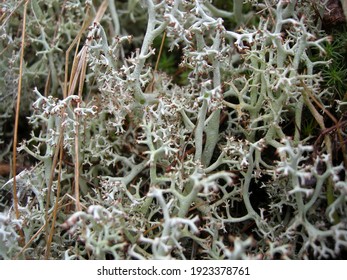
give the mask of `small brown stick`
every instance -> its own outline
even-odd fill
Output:
[[[340,142],[342,144],[341,146],[343,157],[345,168],[347,168],[347,151],[345,145],[343,145],[344,140],[343,139],[340,128],[345,124],[345,122],[341,122],[336,119],[316,98],[312,93],[306,86],[306,85],[302,83],[303,87],[304,87],[306,92],[316,105],[333,121],[335,125],[334,126],[330,128],[326,128],[323,121],[323,120],[322,116],[321,118],[318,122],[319,116],[317,120],[317,113],[320,117],[320,115],[316,110],[316,114],[314,116],[316,120],[320,126],[322,130],[322,134],[324,135],[335,129]]]
[[[337,127],[337,131],[338,135],[342,138],[339,128],[340,126],[334,116],[327,110],[324,107],[315,97],[309,88],[301,81],[301,84],[305,90],[301,93],[303,94],[304,101],[307,106],[321,128],[322,131],[325,131],[326,129],[322,115],[319,113],[311,101],[311,98],[315,104],[334,121]],[[333,185],[334,185],[333,181],[331,177],[329,177],[327,188],[327,194],[326,194],[328,205],[329,207],[334,201],[334,189]],[[332,164],[332,143],[330,138],[328,134],[324,134],[324,141],[326,146],[327,152],[330,156],[330,161]],[[335,212],[333,215],[335,225],[339,220],[338,214]],[[343,149],[343,153],[347,152],[345,148],[342,144]],[[345,153],[344,160],[346,157]]]
[[[154,91],[155,81],[155,75],[157,72],[159,64],[160,59],[162,54],[162,49],[163,51],[164,44],[166,37],[166,32],[164,32],[163,35],[159,51],[155,66],[155,68],[153,72],[153,76],[152,80],[147,86],[145,90],[146,93],[150,93]]]
[[[66,62],[64,90],[64,97],[72,95],[75,91],[77,84],[78,86],[78,95],[80,98],[79,102],[77,102],[77,108],[79,108],[85,77],[86,72],[88,48],[91,43],[90,36],[92,34],[88,34],[86,43],[78,54],[75,54],[75,57],[73,62],[72,69],[69,81],[69,88],[67,79],[68,75],[68,60],[69,54],[75,44],[79,45],[80,37],[81,39],[82,34],[91,23],[91,18],[89,17],[84,23],[82,28],[74,40],[69,47],[66,53]],[[79,194],[79,139],[79,131],[78,116],[79,115],[75,114],[76,121],[75,130],[75,140],[74,138],[75,146],[75,188],[76,210],[81,212],[81,208]],[[104,0],[100,6],[94,18],[94,22],[99,22],[104,14],[108,5],[108,1]]]
[[[49,219],[48,215],[52,190],[53,181],[55,170],[56,164],[57,166],[59,151],[63,151],[63,145],[62,147],[63,141],[63,133],[64,129],[61,125],[59,132],[58,144],[54,154],[53,159],[52,166],[50,172],[50,176],[47,188],[46,198],[45,213],[46,227],[47,239],[49,235],[49,225],[48,223]],[[60,164],[61,166],[61,161]],[[48,243],[48,238],[47,241]]]
[[[16,111],[15,118],[14,132],[13,149],[12,174],[13,176],[13,199],[16,219],[19,219],[20,216],[18,204],[17,189],[16,179],[17,159],[17,150],[18,134],[19,114],[20,108],[21,92],[22,84],[23,68],[24,56],[25,42],[26,22],[26,18],[28,2],[29,0],[25,1],[23,15],[22,34],[21,47],[20,60],[19,77],[17,93]],[[24,234],[21,229],[19,232],[21,238],[20,242],[24,241]]]
[[[342,155],[344,160],[344,164],[347,168],[347,158],[346,149],[345,145],[347,141],[343,139],[340,130],[340,128],[345,127],[343,126],[347,125],[347,120],[345,121],[339,121],[337,125],[336,124],[333,126],[322,131],[320,135],[315,142],[315,147],[320,140],[322,136],[324,136],[327,134],[329,134],[335,130],[336,130],[336,134],[337,134],[339,139],[338,140],[340,143],[340,147],[342,151]]]
[[[61,184],[60,185],[61,179],[61,171],[62,167],[63,147],[63,141],[62,137],[59,137],[58,147],[57,152],[59,149],[59,168],[58,172],[57,191],[56,198],[53,211],[52,218],[52,223],[51,228],[48,235],[48,216],[46,220],[46,226],[47,224],[46,230],[48,237],[47,236],[45,259],[49,259],[51,244],[53,237],[58,208],[59,206],[59,200]],[[46,215],[48,215],[47,211],[46,209]],[[60,135],[63,135],[62,131]],[[47,201],[48,205],[49,201]],[[53,178],[53,173],[52,176]]]
[[[161,57],[164,44],[166,37],[166,32],[164,32],[163,35],[160,47],[159,52],[156,63],[154,71],[156,72],[158,69],[159,62]]]

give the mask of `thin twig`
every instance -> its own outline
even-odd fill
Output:
[[[322,116],[317,110],[311,101],[311,98],[321,109],[322,107],[323,111],[328,112],[327,111],[316,99],[309,88],[302,82],[301,83],[302,87],[303,85],[304,90],[302,94],[303,94],[304,102],[319,125],[322,131],[326,130],[323,117]],[[327,199],[328,206],[330,206],[334,201],[334,183],[331,176],[330,176],[328,180],[326,195]],[[324,134],[324,140],[327,152],[330,156],[329,160],[332,165],[332,143],[330,138],[328,134]],[[334,221],[333,221],[335,224],[339,222],[339,218],[337,212],[334,212],[333,217]]]
[[[163,35],[160,47],[159,52],[156,63],[154,71],[156,72],[158,69],[159,62],[162,54],[162,51],[163,49],[166,36],[166,32],[164,32]]]
[[[76,205],[76,209],[77,211],[81,211],[80,199],[79,190],[79,175],[80,177],[79,170],[80,166],[79,165],[79,120],[78,114],[75,113],[75,133],[74,137],[75,149],[75,191]],[[77,104],[77,108],[79,108],[79,103],[80,105],[79,101]]]
[[[78,94],[80,99],[77,103],[77,109],[81,101],[81,97],[83,89],[83,85],[85,78],[86,70],[87,62],[86,64],[87,58],[88,48],[91,42],[89,34],[88,35],[87,40],[81,51],[77,55],[77,50],[82,34],[90,24],[91,18],[89,17],[84,23],[80,31],[77,36],[69,47],[66,53],[66,58],[64,92],[64,97],[71,95],[75,92],[76,87],[78,84]],[[75,146],[75,161],[74,165],[75,169],[75,182],[74,184],[75,188],[76,210],[81,212],[81,208],[79,196],[79,169],[80,165],[79,160],[79,130],[78,115],[76,112],[75,117],[76,124],[75,125],[75,140],[74,138]],[[104,0],[100,6],[94,18],[94,22],[99,22],[104,14],[106,10],[108,5],[108,1]],[[75,44],[77,44],[69,82],[69,84],[67,80],[68,74],[68,60],[69,54]]]
[[[65,99],[68,95],[68,84],[69,62],[69,56],[71,51],[75,45],[79,42],[81,37],[84,32],[90,25],[91,21],[92,23],[93,17],[90,15],[89,15],[82,26],[81,30],[79,32],[76,37],[70,45],[65,54],[65,69],[64,86],[63,95]],[[75,75],[74,72],[74,67],[78,66],[74,63],[73,64],[71,73],[72,77]],[[88,9],[87,13],[89,11]],[[70,80],[71,82],[71,77]]]
[[[22,34],[21,47],[20,60],[19,77],[17,93],[16,111],[15,118],[13,148],[12,172],[13,178],[13,197],[16,219],[19,219],[20,216],[18,204],[17,189],[16,179],[17,153],[18,132],[19,116],[20,107],[21,93],[22,84],[23,68],[24,56],[25,42],[26,20],[27,8],[29,0],[27,0],[24,5],[23,17]],[[24,235],[22,231],[20,231],[21,239],[24,240]]]
[[[166,36],[166,32],[164,32],[163,35],[159,51],[155,66],[154,72],[153,73],[153,77],[151,81],[148,85],[145,90],[146,93],[150,93],[154,91],[155,80],[156,76],[155,74],[157,73],[158,68],[163,49]]]
[[[45,259],[48,259],[50,254],[51,243],[53,238],[54,231],[57,214],[59,203],[60,192],[61,184],[60,185],[61,179],[62,162],[63,152],[63,137],[59,137],[58,147],[57,152],[59,149],[59,167],[58,172],[57,191],[56,198],[53,210],[52,224],[49,233],[49,235],[47,230],[48,228],[49,220],[47,216],[46,217],[46,225],[47,225],[46,229],[47,235],[46,248]],[[63,135],[63,128],[61,128],[60,135],[60,136]],[[48,215],[47,208],[46,210],[46,215]],[[49,200],[48,199],[46,206],[47,204],[48,206]],[[53,174],[51,174],[51,177],[53,177]],[[53,166],[55,166],[54,163]]]
[[[49,230],[48,223],[48,213],[50,204],[52,189],[53,182],[55,170],[58,161],[58,157],[60,149],[62,149],[62,145],[59,143],[62,143],[63,136],[64,130],[63,126],[61,126],[59,132],[58,144],[54,154],[53,159],[52,166],[50,172],[50,176],[47,188],[46,199],[45,213],[46,213],[46,221],[47,227],[46,229],[47,233],[47,237],[48,235]],[[63,112],[62,116],[64,114],[64,110]]]
[[[308,93],[310,97],[317,106],[333,121],[335,125],[335,126],[332,128],[337,130],[336,131],[339,141],[341,144],[342,153],[343,157],[344,163],[345,168],[347,168],[347,151],[345,145],[343,145],[344,140],[343,139],[340,128],[342,127],[342,123],[337,120],[324,106],[320,103],[310,91],[308,91]],[[326,128],[323,130],[325,133],[330,130]]]

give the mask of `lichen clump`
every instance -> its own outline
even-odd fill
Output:
[[[16,177],[19,217],[15,214],[12,196],[13,178],[3,178],[0,220],[0,258],[9,259],[115,259],[275,259],[341,258],[347,248],[347,203],[346,116],[343,109],[346,104],[331,87],[327,87],[325,50],[333,38],[322,29],[322,15],[326,12],[325,1],[247,1],[233,0],[229,6],[222,1],[149,0],[141,1],[51,1],[31,0],[27,10],[25,60],[23,75],[23,108],[21,112],[30,127],[30,134],[24,136],[17,150],[29,162]],[[7,105],[1,107],[0,125],[9,121],[16,94],[20,53],[20,20],[23,16],[23,4],[13,0],[2,5],[0,55],[7,58],[1,60],[0,97]],[[0,129],[0,144],[4,151],[0,156],[2,162],[10,158],[11,132]],[[58,25],[47,24],[54,19]]]

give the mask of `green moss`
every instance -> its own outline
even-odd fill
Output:
[[[338,28],[335,28],[332,32],[332,39],[331,43],[326,43],[325,50],[326,51],[325,60],[331,64],[327,65],[329,66],[322,69],[323,85],[328,88],[334,94],[334,98],[342,99],[347,90],[347,30],[346,26],[342,26]]]

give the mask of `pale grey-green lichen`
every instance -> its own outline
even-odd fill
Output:
[[[20,144],[19,151],[35,160],[35,167],[18,178],[20,220],[16,220],[10,198],[3,203],[0,219],[0,258],[42,258],[48,232],[42,229],[48,221],[50,226],[59,183],[61,191],[50,257],[57,259],[269,259],[336,258],[347,248],[347,196],[346,167],[342,162],[332,161],[332,156],[324,145],[320,150],[301,134],[305,103],[304,95],[309,93],[323,105],[329,97],[329,91],[321,86],[320,70],[327,63],[323,60],[312,59],[312,53],[324,53],[324,44],[328,39],[320,29],[319,19],[313,11],[324,10],[325,1],[233,1],[233,11],[226,11],[207,0],[191,1],[179,0],[109,1],[109,7],[100,23],[92,23],[87,33],[88,67],[82,101],[76,94],[62,99],[65,61],[60,59],[78,32],[89,10],[95,13],[100,1],[70,1],[63,7],[56,1],[32,0],[28,16],[29,49],[38,59],[29,61],[24,72],[26,93],[34,99],[28,122],[32,125],[31,138]],[[186,83],[178,83],[163,70],[154,72],[152,64],[159,52],[152,45],[165,33],[167,49],[181,51],[178,64],[187,74]],[[45,196],[50,183],[53,158],[62,132],[64,153],[60,183],[55,168],[51,197]],[[12,17],[2,24],[2,51],[19,53],[11,39],[11,25],[18,25]],[[79,172],[81,211],[74,211],[73,185],[75,180],[74,163],[78,157],[81,164]],[[1,97],[12,105],[14,90],[7,76],[3,74]],[[329,183],[334,187],[333,202],[328,206],[326,193]],[[13,76],[13,64],[3,62],[1,71]],[[47,24],[63,8],[58,27]],[[16,1],[10,1],[4,9],[15,9],[20,16],[21,10]],[[1,188],[4,193],[11,193],[11,180]],[[78,133],[78,155],[74,150],[76,129]],[[18,241],[20,227],[24,233],[24,244]],[[46,79],[51,81],[44,94]],[[30,241],[30,245],[21,251],[22,246]],[[8,110],[0,111],[6,119]],[[141,31],[133,30],[134,23]],[[341,130],[342,136],[346,139],[345,131]]]

